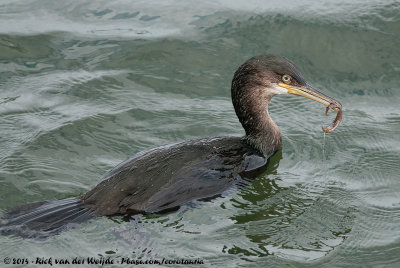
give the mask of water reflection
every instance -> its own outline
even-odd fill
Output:
[[[323,257],[346,239],[347,235],[351,232],[354,218],[354,208],[350,207],[344,209],[338,204],[333,203],[328,197],[324,197],[324,191],[329,192],[335,191],[334,187],[327,189],[323,186],[315,191],[323,191],[318,198],[313,197],[314,193],[307,185],[281,186],[282,179],[278,171],[279,163],[283,156],[280,151],[271,158],[269,167],[263,176],[241,191],[231,201],[237,209],[235,214],[231,218],[237,226],[246,236],[248,241],[238,244],[225,245],[222,252],[229,254],[239,255],[243,257],[275,255],[285,258],[304,260],[313,260]],[[341,188],[337,194],[343,195]]]

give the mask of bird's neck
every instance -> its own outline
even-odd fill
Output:
[[[251,145],[267,156],[272,154],[280,148],[282,140],[280,129],[271,118],[268,111],[268,105],[273,95],[266,95],[264,90],[261,86],[260,88],[254,87],[248,90],[237,90],[235,83],[232,92],[232,99],[236,114],[237,114],[238,118],[246,132],[246,138]]]
[[[265,155],[270,155],[276,151],[281,147],[282,139],[281,132],[279,128],[269,115],[268,109],[268,105],[264,106],[264,110],[262,111],[255,112],[245,124],[241,123],[245,129],[246,133],[246,138],[251,145],[260,151]]]
[[[246,138],[250,144],[261,152],[267,157],[279,149],[282,143],[282,139],[280,130],[270,116],[268,110],[269,103],[274,94],[269,88],[273,86],[270,82],[266,83],[267,78],[271,75],[267,72],[259,72],[250,66],[242,65],[235,73],[232,82],[231,92],[233,105],[238,118],[246,132]]]

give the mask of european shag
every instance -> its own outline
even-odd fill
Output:
[[[156,213],[175,209],[189,201],[215,197],[232,185],[245,181],[250,181],[258,176],[265,170],[268,158],[281,147],[282,139],[280,130],[268,114],[268,105],[272,97],[277,94],[293,94],[303,96],[324,104],[329,109],[338,110],[338,115],[332,125],[322,129],[326,132],[332,132],[340,123],[342,106],[339,102],[315,90],[306,82],[298,68],[286,58],[274,55],[267,54],[253,57],[240,66],[233,76],[231,91],[232,102],[237,116],[245,131],[245,137],[212,137],[181,142],[148,150],[137,154],[108,172],[94,188],[79,197],[27,204],[5,212],[2,219],[2,234],[15,234],[25,237],[46,237],[60,232],[70,226],[87,220],[96,216],[106,216],[135,214]]]

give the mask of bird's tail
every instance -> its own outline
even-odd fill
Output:
[[[83,201],[79,198],[68,198],[68,199],[49,201],[40,202],[23,205],[11,210],[5,212],[0,225],[1,233],[4,235],[12,234],[27,238],[46,238],[52,235],[57,234],[67,229],[72,228],[78,224],[88,220],[93,217],[93,211],[83,206]]]

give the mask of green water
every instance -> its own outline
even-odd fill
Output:
[[[221,1],[134,1],[2,1],[0,7],[0,210],[30,202],[71,197],[84,193],[97,183],[100,177],[117,164],[138,152],[151,147],[199,137],[244,134],[230,101],[230,82],[237,67],[251,56],[268,52],[286,56],[298,65],[309,83],[344,104],[343,122],[336,131],[324,137],[321,127],[331,123],[336,113],[323,117],[324,106],[298,96],[276,96],[270,106],[270,113],[283,132],[283,149],[274,156],[267,172],[248,187],[238,191],[232,190],[211,202],[193,204],[171,214],[139,217],[127,222],[120,219],[99,218],[44,241],[27,240],[10,236],[0,236],[0,267],[4,258],[64,258],[109,256],[114,259],[124,257],[148,259],[202,259],[207,267],[250,267],[311,266],[322,267],[400,267],[400,5],[398,1],[341,1],[337,2],[283,1],[276,3]]]

